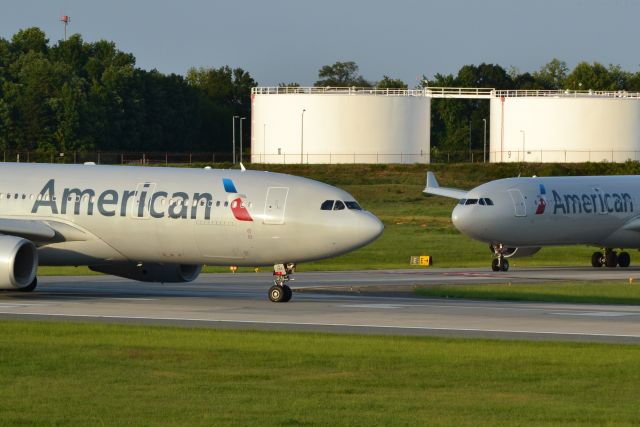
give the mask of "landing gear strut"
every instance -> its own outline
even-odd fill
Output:
[[[274,265],[274,271],[273,275],[274,279],[274,285],[270,287],[268,294],[269,298],[272,302],[288,302],[292,297],[292,289],[285,283],[291,280],[293,280],[291,276],[295,269],[295,264],[291,263],[286,264],[278,264]]]
[[[627,252],[623,251],[618,254],[616,251],[611,248],[605,248],[603,253],[599,251],[594,252],[591,257],[591,262],[592,266],[598,268],[604,266],[611,268],[618,266],[624,268],[629,267],[631,261],[630,256]]]
[[[509,263],[504,254],[504,249],[502,244],[497,244],[495,245],[490,245],[490,247],[494,252],[494,257],[492,261],[492,270],[496,272],[501,271],[507,272],[509,268]]]

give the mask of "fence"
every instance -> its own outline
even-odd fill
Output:
[[[622,163],[628,161],[640,161],[640,151],[619,150],[595,151],[566,150],[488,151],[476,150],[444,151],[434,148],[428,153],[306,153],[301,157],[299,153],[284,154],[244,154],[242,161],[246,163],[295,164],[352,164],[357,163],[380,164],[417,164],[440,163],[524,162],[535,163],[566,163],[605,162]],[[147,165],[234,163],[232,154],[224,152],[217,153],[189,152],[180,153],[160,152],[74,152],[59,154],[46,153],[35,151],[3,151],[2,162],[27,162],[81,164],[89,161],[98,164]],[[236,154],[236,161],[239,161],[239,154]]]

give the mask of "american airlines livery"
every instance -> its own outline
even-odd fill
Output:
[[[593,253],[591,263],[593,267],[629,267],[631,255],[623,249],[640,249],[640,176],[596,176],[511,178],[492,181],[481,185],[469,191],[440,187],[433,173],[428,171],[424,193],[454,198],[460,200],[452,212],[452,222],[457,229],[471,238],[488,243],[493,254],[492,269],[496,271],[507,271],[509,267],[507,258],[534,255],[542,246],[561,245],[587,245],[604,248]]]
[[[339,189],[313,180],[282,174],[249,170],[187,169],[180,168],[2,163],[0,167],[0,289],[31,291],[37,286],[36,271],[38,265],[86,265],[95,271],[141,281],[156,282],[185,282],[193,280],[199,275],[202,265],[255,266],[274,266],[274,284],[268,291],[270,301],[283,302],[291,300],[292,292],[287,283],[297,263],[336,256],[368,244],[381,234],[384,226],[374,215],[362,209],[351,195]]]

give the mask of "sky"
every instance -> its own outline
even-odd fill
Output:
[[[103,39],[115,42],[119,49],[134,55],[140,68],[184,75],[190,67],[218,67],[226,65],[243,68],[262,86],[275,86],[282,82],[297,82],[304,86],[313,86],[321,66],[341,61],[356,61],[361,75],[374,83],[385,75],[401,79],[413,88],[423,74],[429,78],[438,73],[455,75],[461,66],[485,62],[532,72],[554,58],[566,61],[570,68],[582,61],[618,64],[625,70],[635,72],[640,70],[638,47],[640,28],[640,0],[397,0],[393,1],[371,0],[237,0],[233,1],[203,0],[102,0],[4,0],[0,17],[0,37],[10,39],[18,30],[34,26],[42,29],[53,44],[64,36],[61,14],[71,16],[68,34],[79,33],[87,43]]]

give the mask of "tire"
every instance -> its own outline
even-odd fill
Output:
[[[630,255],[626,252],[621,252],[618,256],[618,257],[617,261],[619,266],[623,268],[629,267],[630,263]]]
[[[605,254],[605,266],[609,268],[613,268],[617,266],[618,262],[617,257],[617,255],[615,251],[611,251]]]
[[[270,288],[268,294],[270,301],[275,302],[282,302],[285,296],[285,293],[283,287],[275,285],[271,287]]]
[[[284,297],[282,300],[282,302],[288,302],[291,300],[292,296],[292,292],[291,288],[287,285],[285,285],[283,286],[284,290]]]
[[[493,271],[496,272],[500,271],[499,260],[496,258],[495,257],[492,261],[492,265],[491,266]]]
[[[592,254],[591,259],[591,265],[594,267],[598,268],[602,267],[603,254],[601,252],[597,251]]]
[[[501,267],[501,271],[505,272],[508,271],[509,267],[509,263],[507,259],[503,259]]]
[[[22,288],[17,289],[18,291],[23,292],[31,292],[35,290],[37,286],[37,277],[35,277],[31,283],[27,286]]]

